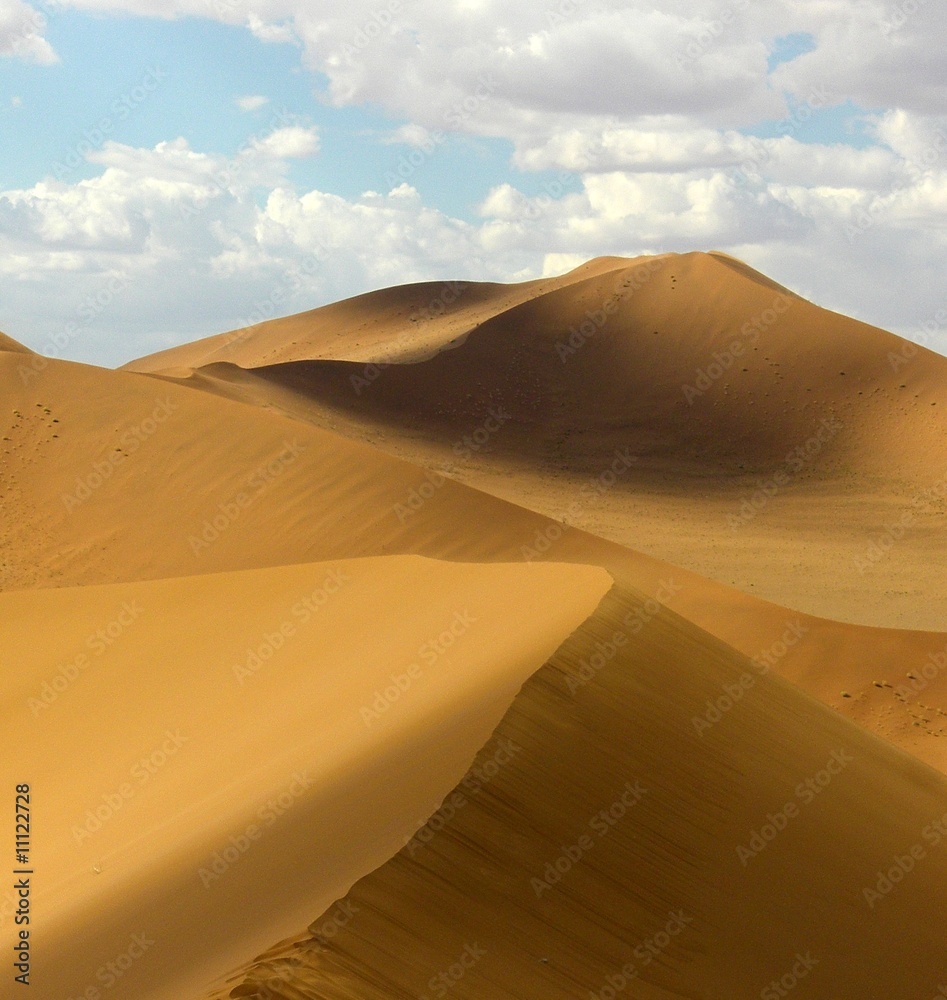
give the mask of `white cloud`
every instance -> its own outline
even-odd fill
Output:
[[[415,149],[430,150],[438,144],[434,134],[423,126],[410,123],[399,127],[381,138],[384,145],[407,145]]]
[[[553,273],[594,255],[716,248],[729,251],[827,306],[909,333],[945,307],[941,266],[947,252],[947,160],[914,175],[902,170],[904,157],[892,149],[856,151],[846,174],[842,149],[821,147],[825,163],[805,166],[805,152],[794,139],[773,140],[769,167],[753,179],[716,166],[657,171],[613,170],[585,174],[579,189],[555,198],[525,195],[504,183],[484,198],[476,224],[455,219],[429,206],[409,184],[348,199],[323,191],[296,192],[285,179],[286,158],[313,149],[314,136],[293,125],[274,132],[231,160],[193,150],[182,138],[145,150],[109,142],[87,158],[102,169],[98,176],[71,184],[48,182],[0,194],[0,267],[7,277],[0,326],[36,347],[67,326],[86,295],[120,273],[128,287],[70,346],[70,355],[115,363],[179,340],[306,308],[383,285],[445,277],[503,280]],[[892,117],[878,123],[879,131],[908,152],[916,148],[903,137],[922,133],[929,123]],[[683,150],[708,141],[702,135],[680,137]],[[934,344],[947,351],[947,330],[934,333]],[[827,183],[832,174],[845,174],[845,183]]]
[[[313,156],[319,151],[319,137],[317,128],[292,125],[271,132],[265,136],[254,140],[250,147],[254,152],[258,152],[267,157],[303,159]]]
[[[46,18],[42,13],[20,0],[0,0],[0,56],[11,56],[46,65],[59,61],[57,55],[44,37]]]
[[[236,98],[236,103],[239,108],[244,111],[251,112],[260,108],[269,103],[269,98],[259,95],[248,95]]]
[[[409,185],[347,199],[322,191],[296,192],[287,181],[287,160],[317,155],[319,132],[281,114],[231,159],[197,152],[180,139],[142,150],[109,142],[87,158],[102,169],[99,176],[70,185],[48,183],[0,195],[0,268],[16,277],[0,326],[28,339],[62,323],[64,306],[117,268],[132,278],[122,306],[99,318],[101,330],[174,331],[180,340],[233,325],[270,296],[293,268],[304,270],[276,311],[287,312],[389,283],[459,275],[500,280],[548,273],[594,255],[716,248],[734,253],[821,303],[908,333],[947,306],[941,286],[947,247],[947,76],[939,0],[767,0],[521,0],[350,0],[343,5],[282,0],[68,0],[73,7],[163,16],[202,15],[244,27],[265,41],[300,45],[304,67],[325,77],[329,103],[377,106],[402,125],[381,140],[428,150],[440,130],[509,139],[514,165],[525,171],[569,170],[579,179],[554,197],[525,195],[511,183],[499,184],[483,198],[477,222],[463,222],[431,207]],[[868,121],[869,147],[801,140],[813,107],[846,103],[882,110]],[[15,34],[29,8],[19,0],[0,0],[0,51],[38,60],[54,58],[40,26]],[[813,50],[766,71],[773,40],[795,31],[811,34]],[[781,122],[770,139],[749,136],[745,127],[766,119]],[[161,345],[144,339],[123,347],[116,361]],[[312,272],[305,268],[324,244],[333,248]],[[247,111],[263,106],[251,94],[237,101]]]
[[[247,16],[247,26],[253,35],[262,41],[269,43],[282,44],[294,44],[299,41],[291,23],[276,23],[265,21],[256,12],[250,11]]]

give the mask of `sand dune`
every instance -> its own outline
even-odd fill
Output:
[[[603,566],[638,601],[641,612],[636,628],[647,628],[655,601],[665,605],[889,739],[947,771],[941,712],[947,711],[947,670],[923,677],[947,645],[947,634],[849,626],[790,611],[573,528],[565,530],[556,522],[296,420],[161,380],[56,362],[24,386],[15,356],[0,357],[13,406],[20,414],[0,451],[8,477],[4,498],[2,588],[75,586],[239,570],[359,556],[412,553],[440,559],[503,562],[546,559]],[[909,673],[924,682],[919,692]]]
[[[947,873],[947,641],[943,557],[945,361],[885,333],[817,308],[731,257],[690,254],[592,261],[567,275],[513,286],[442,283],[395,288],[165,352],[115,372],[40,358],[0,339],[0,381],[8,410],[0,447],[0,646],[12,666],[0,682],[8,729],[28,723],[27,751],[3,765],[10,784],[28,769],[37,799],[37,940],[43,939],[41,1000],[118,998],[294,1000],[417,997],[724,999],[733,996],[914,999],[934,994],[943,969],[940,927]],[[907,509],[903,532],[861,571],[876,534]],[[778,486],[735,530],[728,521],[764,482]],[[461,631],[428,665],[420,650]]]
[[[415,319],[416,286],[380,293],[350,302],[244,331],[234,349],[196,356],[190,346],[133,364],[142,371],[203,360],[201,370],[167,369],[189,384],[289,413],[371,444],[537,511],[572,523],[795,609],[842,620],[915,628],[947,629],[944,605],[928,598],[947,587],[947,554],[938,539],[947,507],[947,359],[883,331],[812,305],[731,257],[697,253],[635,259],[605,258],[544,284],[531,285],[519,304],[504,286],[470,286],[444,316],[426,323]],[[362,342],[371,316],[374,338],[386,329],[389,343],[443,343],[448,331],[454,347],[419,362],[411,353],[391,359]],[[619,455],[629,456],[613,488],[597,488]]]
[[[123,366],[129,370],[156,373],[175,368],[195,368],[216,363],[232,363],[248,369],[288,361],[320,359],[371,362],[415,361],[459,345],[470,330],[504,310],[511,309],[569,283],[582,281],[588,274],[625,263],[619,258],[601,258],[561,277],[511,284],[481,283],[458,281],[416,283],[372,292],[306,312],[223,333],[154,354]]]
[[[682,468],[715,476],[775,472],[784,454],[806,441],[826,420],[840,425],[807,464],[806,476],[880,473],[905,479],[928,473],[932,459],[947,464],[947,397],[943,382],[947,359],[921,348],[896,371],[888,357],[902,352],[905,342],[891,334],[814,306],[746,267],[716,255],[695,253],[628,260],[608,258],[530,290],[520,303],[507,286],[467,286],[458,296],[452,320],[468,320],[463,343],[414,364],[402,358],[372,381],[362,358],[346,359],[349,344],[360,345],[360,328],[352,316],[365,310],[391,342],[413,333],[409,311],[418,294],[417,285],[375,294],[348,303],[251,329],[230,357],[212,353],[203,363],[227,361],[339,408],[409,426],[474,426],[491,405],[510,412],[508,424],[492,443],[496,453],[525,451],[531,460],[597,473],[617,448],[631,448],[642,469]],[[332,346],[328,331],[335,327],[338,354],[314,361],[308,340],[295,347],[295,358],[277,363],[261,360],[267,354],[292,355],[288,329],[315,328],[311,338],[326,351]],[[156,372],[159,360],[193,368],[193,344],[128,366]],[[463,294],[478,298],[472,317]],[[366,360],[388,360],[376,350]]]
[[[21,733],[22,751],[4,757],[3,774],[9,788],[28,775],[34,791],[37,885],[32,901],[43,957],[36,985],[42,998],[85,997],[89,986],[115,998],[170,1000],[199,992],[208,982],[284,935],[297,931],[360,877],[386,860],[416,829],[417,816],[452,788],[494,729],[522,683],[593,610],[611,582],[601,569],[573,566],[468,566],[407,557],[386,557],[142,583],[0,594],[0,643],[13,669],[2,680],[4,725]],[[0,911],[5,952],[16,932],[9,896]],[[127,970],[108,966],[130,949],[135,962]],[[57,624],[40,647],[34,640],[52,618]]]
[[[19,343],[0,331],[0,352],[25,353],[33,353],[29,349]]]
[[[615,593],[525,687],[470,774],[489,763],[497,741],[510,740],[523,749],[487,785],[448,803],[393,860],[358,883],[342,903],[354,916],[338,933],[316,918],[311,933],[246,969],[231,997],[383,1000],[392,997],[526,998],[689,998],[772,997],[912,999],[932,996],[943,973],[942,910],[947,900],[947,847],[938,824],[947,810],[947,782],[773,678],[762,678],[757,688],[714,727],[698,735],[690,720],[748,666],[688,623],[664,611],[583,684],[584,668],[636,608]],[[878,891],[879,873],[899,866],[903,866],[891,891]]]

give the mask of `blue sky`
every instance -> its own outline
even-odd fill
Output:
[[[944,291],[947,126],[938,32],[925,4],[910,13],[895,4],[680,3],[524,2],[511,11],[489,0],[329,3],[314,10],[300,0],[168,0],[159,19],[137,0],[77,0],[48,7],[44,25],[23,0],[0,1],[0,328],[34,348],[93,363],[116,364],[151,350],[239,324],[321,245],[332,247],[331,260],[294,286],[287,307],[302,309],[386,284],[448,276],[510,281],[562,271],[598,254],[723,248],[821,303],[947,350]],[[88,296],[124,282],[124,290],[74,332],[75,320]]]
[[[46,37],[62,61],[53,66],[39,66],[10,58],[0,63],[5,120],[0,138],[0,186],[27,187],[48,176],[74,181],[95,176],[98,170],[80,155],[90,143],[100,148],[105,140],[149,148],[166,139],[183,136],[192,148],[232,157],[251,134],[268,129],[276,111],[285,111],[298,122],[319,126],[322,156],[294,164],[288,175],[299,188],[319,188],[354,199],[367,190],[385,190],[389,174],[398,177],[402,159],[411,147],[380,142],[402,123],[371,106],[335,108],[326,100],[325,77],[301,70],[299,45],[263,43],[242,27],[191,17],[171,21],[146,18],[93,16],[66,10],[50,18]],[[510,165],[512,145],[507,139],[448,135],[413,181],[424,198],[450,214],[469,219],[490,188],[512,178],[520,190],[535,195],[553,172],[521,172]],[[136,87],[155,69],[162,85],[138,101]],[[240,110],[238,98],[263,95],[268,103],[252,111]]]

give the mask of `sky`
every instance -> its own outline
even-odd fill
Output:
[[[0,330],[43,354],[111,367],[166,347],[393,284],[451,278],[514,281],[562,273],[594,256],[716,249],[733,254],[809,299],[947,353],[947,24],[941,0],[625,0],[326,0],[0,0]]]

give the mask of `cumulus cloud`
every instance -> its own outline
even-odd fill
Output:
[[[936,263],[947,251],[947,172],[940,162],[915,175],[904,170],[898,188],[885,184],[885,171],[896,173],[906,160],[893,149],[863,151],[866,161],[842,184],[826,183],[836,151],[825,146],[826,166],[807,167],[795,141],[774,140],[770,175],[750,178],[712,166],[663,171],[620,170],[587,172],[574,189],[529,197],[509,183],[496,186],[481,203],[479,221],[467,223],[430,207],[409,184],[348,199],[326,191],[296,191],[286,179],[286,156],[306,153],[315,139],[293,126],[281,129],[231,159],[194,150],[181,138],[146,150],[109,142],[87,157],[101,168],[97,176],[70,184],[50,181],[0,195],[0,267],[11,279],[0,326],[16,334],[23,325],[36,329],[33,347],[65,327],[88,290],[120,273],[128,288],[71,346],[72,354],[119,362],[177,340],[301,309],[384,285],[443,277],[507,280],[553,273],[594,255],[717,248],[734,253],[823,304],[910,333],[945,307]],[[892,139],[915,134],[909,122],[880,121],[877,127]],[[150,331],[131,344],[122,339],[128,328]],[[934,343],[947,351],[947,331],[934,331]]]
[[[715,248],[734,253],[820,303],[909,334],[945,308],[942,278],[947,246],[947,79],[936,0],[771,0],[522,0],[351,0],[343,5],[274,0],[68,0],[71,7],[159,16],[203,16],[242,26],[266,42],[294,44],[331,105],[380,107],[395,125],[381,140],[427,151],[445,131],[505,139],[520,171],[559,172],[538,196],[504,182],[485,193],[473,222],[455,219],[424,202],[420,180],[346,199],[327,191],[296,191],[289,182],[287,161],[318,155],[319,132],[279,112],[231,158],[203,153],[177,138],[144,150],[109,142],[86,156],[100,171],[94,178],[0,193],[0,267],[12,280],[0,327],[59,328],[87,287],[121,272],[130,282],[120,304],[97,319],[101,332],[148,328],[152,339],[114,348],[113,361],[236,324],[268,309],[281,314],[386,284],[448,276],[502,280],[554,273],[594,255]],[[41,61],[53,57],[38,23],[26,33],[9,28],[31,10],[20,0],[0,0],[0,52]],[[807,126],[825,108],[864,107],[865,142],[830,141]],[[808,42],[770,66],[777,40],[800,33]],[[250,94],[237,102],[247,112],[264,106]],[[79,354],[95,357],[93,330]],[[947,352],[947,331],[934,332],[934,343]]]

